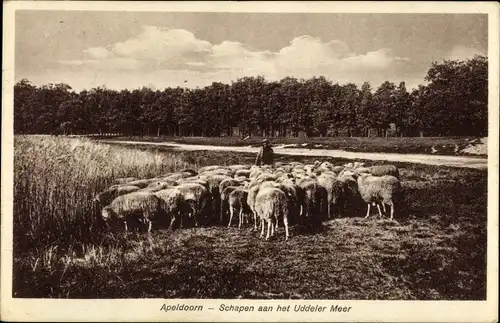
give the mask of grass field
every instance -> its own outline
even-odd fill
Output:
[[[312,137],[306,138],[304,142],[301,139],[292,137],[277,137],[270,139],[274,145],[287,145],[287,148],[330,149],[337,149],[356,152],[372,152],[414,154],[459,155],[471,155],[461,151],[465,148],[471,143],[475,145],[474,141],[480,138],[466,137],[395,137],[384,138],[380,137]],[[262,137],[253,137],[245,140],[239,137],[161,137],[116,137],[112,140],[124,140],[162,142],[168,141],[186,144],[215,145],[218,146],[260,146]],[[481,153],[474,156],[487,156],[487,153]]]
[[[310,232],[299,226],[292,227],[290,240],[285,243],[283,228],[279,229],[277,239],[266,242],[248,228],[243,229],[219,227],[188,228],[172,232],[157,230],[150,235],[133,233],[112,235],[102,230],[97,219],[100,210],[91,202],[93,196],[111,184],[114,178],[132,176],[145,178],[189,167],[196,168],[211,164],[251,163],[255,155],[223,152],[177,152],[147,147],[126,148],[77,139],[21,136],[15,138],[14,191],[14,260],[13,297],[92,298],[126,298],[149,297],[165,298],[360,299],[480,300],[486,297],[486,268],[487,172],[479,170],[400,164],[404,193],[404,204],[396,215],[396,221],[350,216],[325,222],[317,232]],[[278,160],[289,161],[293,160],[312,161],[317,157],[278,156]],[[338,164],[346,161],[336,159],[328,159]]]

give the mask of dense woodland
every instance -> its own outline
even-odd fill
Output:
[[[244,77],[230,84],[216,83],[203,88],[191,89],[178,87],[155,91],[145,87],[141,89],[116,91],[100,87],[75,93],[68,84],[51,84],[39,87],[34,86],[26,79],[19,81],[14,87],[14,128],[16,134],[47,134],[68,133],[79,134],[117,132],[127,135],[225,136],[233,134],[232,127],[239,127],[240,135],[295,136],[304,131],[308,136],[367,136],[370,128],[375,129],[378,135],[385,136],[391,122],[397,127],[393,135],[418,136],[421,132],[431,136],[487,136],[488,98],[488,62],[486,57],[476,56],[468,61],[453,61],[433,62],[425,78],[428,84],[409,92],[403,82],[397,85],[387,81],[375,89],[368,83],[364,83],[360,88],[353,83],[343,84],[333,83],[321,76],[305,80],[288,77],[278,81],[268,82],[262,77]]]

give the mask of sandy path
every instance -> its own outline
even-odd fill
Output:
[[[352,159],[379,160],[398,162],[418,163],[430,165],[459,167],[483,169],[487,169],[487,158],[480,158],[457,156],[449,156],[416,154],[377,153],[356,152],[352,152],[340,150],[324,149],[285,148],[284,148],[272,147],[276,154],[305,156],[334,157]],[[192,151],[196,150],[219,151],[243,152],[250,153],[257,153],[259,149],[258,147],[221,146],[203,145],[181,144],[173,142],[155,142],[133,141],[101,140],[100,142],[133,145],[138,145],[167,146],[175,150]]]

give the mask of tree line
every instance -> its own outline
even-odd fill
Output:
[[[241,78],[229,84],[215,82],[203,88],[167,88],[162,91],[143,87],[139,89],[117,91],[98,87],[76,93],[68,84],[50,84],[39,87],[33,85],[25,78],[14,85],[14,133],[19,134],[49,134],[66,133],[81,134],[117,132],[127,135],[207,136],[234,136],[234,127],[239,128],[239,135],[262,136],[296,136],[303,131],[309,136],[368,136],[371,130],[381,137],[387,134],[391,124],[395,130],[393,135],[408,136],[417,136],[423,133],[432,136],[486,136],[488,129],[488,62],[485,56],[476,56],[465,61],[445,60],[441,63],[433,62],[424,79],[428,82],[409,92],[404,82],[397,85],[387,80],[375,89],[366,81],[360,88],[352,83],[342,84],[330,82],[322,76],[306,79],[287,77],[278,81],[267,81],[262,76]]]

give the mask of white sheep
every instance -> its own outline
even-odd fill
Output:
[[[256,180],[257,182],[272,181],[276,180],[278,178],[274,175],[269,173],[263,173],[258,176]]]
[[[178,181],[179,184],[188,183],[194,183],[199,184],[203,186],[208,190],[209,189],[209,185],[207,181],[199,178],[185,178],[187,179],[182,179]]]
[[[152,226],[152,221],[158,220],[164,212],[164,202],[153,193],[149,192],[133,192],[128,194],[122,195],[114,199],[109,205],[104,207],[101,212],[102,218],[107,222],[120,220],[124,221],[125,231],[128,231],[128,227],[127,223],[131,221],[147,223],[148,227],[147,232],[150,233]]]
[[[137,180],[137,178],[135,177],[128,177],[124,178],[121,178],[115,179],[115,183],[118,184],[125,184],[135,180]]]
[[[367,173],[371,173],[371,168],[369,167],[359,167],[353,170],[352,171],[353,175],[358,176],[360,175],[358,174]]]
[[[318,206],[321,205],[323,197],[321,193],[321,190],[316,180],[311,178],[306,177],[301,179],[297,181],[297,185],[303,189],[304,193],[304,197],[302,213],[301,215],[307,217],[311,216],[311,212],[318,212]]]
[[[339,173],[344,170],[344,167],[342,166],[335,166],[330,169],[336,173]]]
[[[140,188],[144,188],[148,186],[153,182],[157,181],[157,179],[138,179],[140,180],[135,180],[127,183],[127,185],[129,185],[136,186]]]
[[[257,212],[255,208],[256,201],[256,197],[263,183],[251,182],[248,188],[247,203],[249,207],[252,212],[254,220],[254,226],[253,230],[257,230],[261,222],[257,220]],[[266,183],[268,182],[263,182]],[[264,186],[266,185],[265,183]]]
[[[227,210],[229,210],[229,197],[230,193],[238,188],[238,186],[229,186],[227,187],[226,187],[221,191],[220,198],[221,203],[220,208],[220,222],[222,223],[226,214]]]
[[[234,214],[237,213],[239,214],[239,218],[238,227],[240,229],[244,219],[243,218],[244,211],[249,209],[247,202],[248,194],[248,190],[240,188],[236,188],[229,194],[228,201],[230,213],[229,224],[228,222],[228,227],[230,227]]]
[[[209,165],[211,166],[206,166],[199,168],[198,173],[199,174],[205,173],[206,172],[210,172],[210,171],[219,169],[223,168],[223,166],[217,165]]]
[[[394,216],[395,200],[399,199],[399,195],[401,191],[401,183],[396,177],[389,175],[379,176],[375,176],[368,174],[360,174],[357,180],[361,198],[368,204],[368,209],[365,218],[368,218],[370,214],[370,207],[372,203],[376,203],[380,217],[382,217],[382,213],[380,209],[380,203],[386,204],[391,206],[390,220],[392,220]]]
[[[231,186],[240,186],[242,182],[235,179],[229,178],[231,179],[226,179],[222,181],[219,185],[219,192],[221,192],[222,193],[225,188]]]
[[[158,197],[164,201],[165,211],[170,218],[170,222],[169,229],[172,230],[175,223],[179,218],[180,222],[180,226],[182,229],[182,212],[185,206],[185,201],[183,193],[177,188],[172,188],[168,189],[160,190],[154,193]]]
[[[238,164],[234,165],[231,165],[226,168],[228,168],[234,171],[245,170],[249,171],[251,167],[251,165],[245,164]]]
[[[117,185],[119,186],[115,186],[111,187],[100,193],[95,196],[94,201],[99,202],[102,206],[106,206],[107,205],[113,200],[119,196],[134,192],[140,190],[140,188],[136,186],[130,185]]]
[[[192,176],[188,173],[175,173],[171,175],[170,175],[167,177],[165,177],[166,180],[175,181],[182,180],[180,179],[186,178]]]
[[[243,176],[247,178],[249,178],[251,173],[252,172],[248,169],[238,169],[240,170],[236,170],[235,174],[235,178],[238,177]]]
[[[212,175],[214,174],[204,177],[204,179],[208,184],[208,190],[210,194],[211,201],[210,202],[212,213],[214,215],[220,214],[220,203],[221,205],[219,187],[221,182],[227,179],[232,179],[231,177],[223,175]]]
[[[345,205],[349,205],[352,207],[357,207],[360,202],[362,201],[359,192],[357,180],[353,176],[353,172],[346,172],[343,174],[338,176],[337,179],[343,183],[343,192]]]
[[[198,221],[198,217],[203,213],[210,200],[210,193],[205,187],[200,184],[194,183],[184,183],[176,187],[183,195],[186,202],[190,205],[191,211],[189,213],[190,217],[194,218],[195,227],[199,225]]]
[[[169,181],[163,181],[159,180],[161,181],[156,181],[149,184],[147,187],[140,190],[141,191],[153,192],[153,193],[161,190],[171,188],[176,186],[171,184],[173,183]]]
[[[377,165],[369,167],[370,173],[375,176],[391,175],[399,179],[400,177],[399,171],[397,167],[393,165]]]
[[[278,219],[282,217],[285,228],[285,240],[288,240],[289,235],[288,220],[288,201],[285,193],[281,189],[268,187],[260,190],[256,196],[255,209],[260,219],[261,225],[261,232],[260,237],[264,237],[264,227],[267,222],[267,231],[266,240],[268,240],[274,233],[275,226],[272,224]]]
[[[184,169],[180,171],[182,172],[181,173],[189,174],[189,176],[195,176],[199,174],[194,170],[192,169]]]
[[[208,172],[204,172],[203,174],[212,175],[224,175],[230,177],[231,177],[234,175],[235,171],[228,169],[223,168],[219,168]]]
[[[326,194],[327,210],[327,214],[328,218],[333,218],[332,209],[332,205],[335,206],[338,215],[341,215],[341,212],[343,204],[343,197],[342,195],[344,186],[342,182],[338,180],[334,177],[326,175],[322,175],[317,178],[318,185],[322,187]],[[325,202],[325,199],[322,200]]]
[[[325,161],[320,164],[320,168],[328,170],[333,170],[334,165],[331,162]]]
[[[288,201],[289,217],[291,217],[296,221],[298,220],[299,216],[302,211],[303,203],[303,192],[301,188],[294,184],[294,181],[288,180],[280,183],[278,187],[280,189],[284,192],[287,197]],[[278,220],[276,223],[276,228],[278,228]],[[289,222],[292,219],[288,218]]]
[[[357,162],[357,161],[353,163],[353,170],[358,168],[361,167],[362,167],[366,164],[363,162]]]

